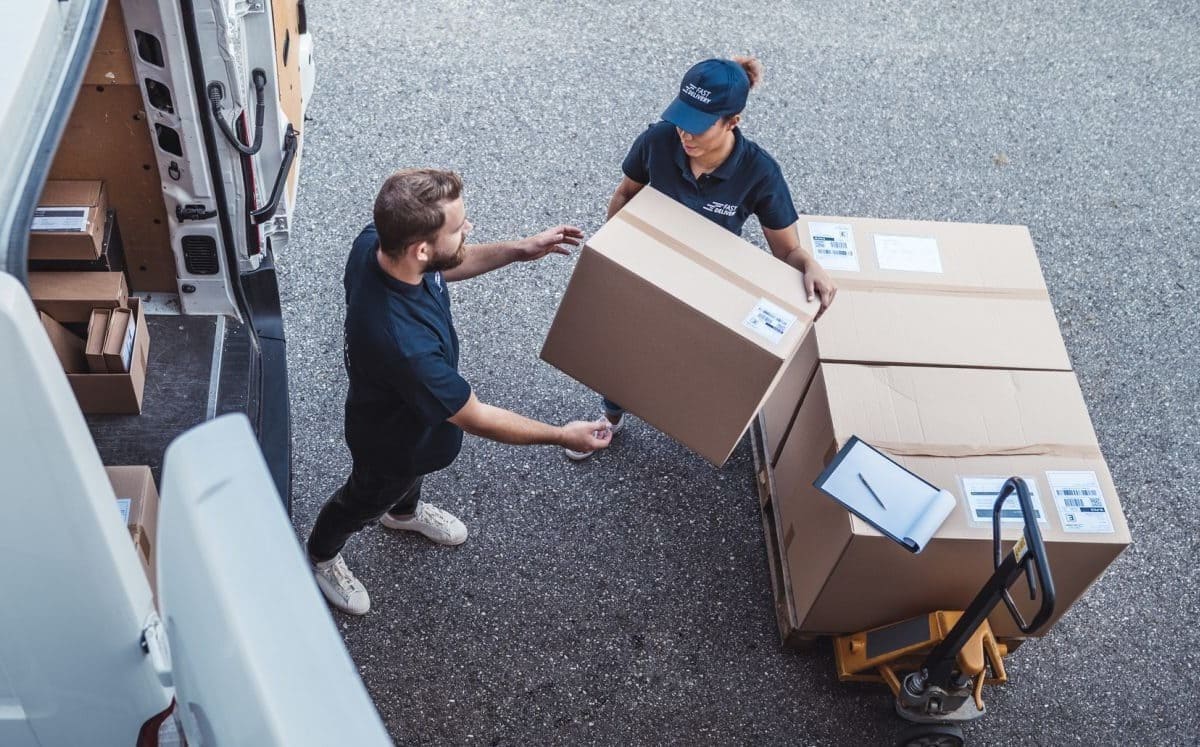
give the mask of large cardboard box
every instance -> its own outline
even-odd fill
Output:
[[[117,499],[117,508],[122,514],[152,589],[156,589],[156,538],[159,498],[150,467],[140,466],[112,466],[105,468]]]
[[[102,253],[108,204],[107,195],[102,181],[52,180],[46,183],[36,209],[29,240],[29,258],[37,260],[97,260]]]
[[[939,609],[963,609],[993,571],[990,508],[1001,480],[1014,475],[1025,477],[1041,507],[1040,527],[1047,549],[1058,599],[1054,622],[1074,603],[1130,543],[1130,535],[1112,479],[1100,451],[1079,386],[1072,373],[821,363],[801,406],[774,472],[783,571],[789,576],[794,625],[805,634],[837,634],[854,632]],[[852,435],[857,435],[929,481],[955,494],[958,504],[921,555],[912,555],[811,486],[820,472]],[[1000,636],[1022,636],[1003,606],[990,619]],[[1007,540],[1019,537],[1019,522],[1005,522]],[[1013,597],[1028,599],[1021,585]]]
[[[719,466],[726,460],[804,339],[818,305],[806,301],[801,273],[648,186],[602,227],[585,245],[541,353],[541,358],[621,405]]]
[[[120,359],[129,359],[129,372],[90,373],[68,373],[67,377],[83,412],[89,414],[140,414],[142,404],[149,350],[149,335],[141,300],[137,297],[130,297],[128,302],[133,324],[132,340],[126,334],[122,334]]]
[[[801,396],[814,374],[817,361],[1068,371],[1071,367],[1028,228],[1021,226],[815,216],[804,216],[799,225],[802,241],[829,270],[840,287],[835,301],[819,321],[763,408],[764,438],[769,453],[775,460]]]
[[[117,272],[98,272],[70,271],[66,272],[29,272],[28,277],[30,294],[37,309],[47,314],[60,323],[88,323],[92,310],[96,308],[115,308],[127,306],[128,290],[123,273]]]

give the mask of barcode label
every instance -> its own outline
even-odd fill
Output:
[[[760,299],[754,308],[744,321],[744,325],[769,341],[774,344],[779,342],[795,322],[797,317],[765,299]]]
[[[83,206],[77,207],[70,207],[36,208],[31,230],[45,232],[86,232],[88,227],[88,216],[91,209]]]
[[[994,504],[1007,477],[985,476],[960,477],[971,521],[975,523],[991,524]],[[1000,513],[1002,523],[1023,523],[1024,519],[1018,496],[1014,493],[1005,500]],[[1035,481],[1031,476],[1022,476],[1029,490],[1037,521],[1044,524],[1047,520]]]
[[[846,224],[837,224],[818,222],[809,222],[809,232],[815,258],[826,269],[859,272],[860,268],[851,226]]]
[[[1046,473],[1063,526],[1064,531],[1075,533],[1114,533],[1113,524],[1096,473],[1091,471],[1058,471]]]

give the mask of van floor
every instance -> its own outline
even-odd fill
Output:
[[[236,320],[213,316],[151,315],[147,317],[150,342],[142,411],[140,415],[89,415],[86,419],[104,465],[149,465],[159,483],[164,452],[173,439],[187,429],[219,414],[247,410],[250,378],[250,338],[244,326]]]

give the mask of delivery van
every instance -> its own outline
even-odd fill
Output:
[[[0,593],[0,746],[62,745],[265,745],[388,744],[388,737],[318,591],[288,518],[290,467],[288,391],[275,259],[287,251],[303,147],[304,111],[313,89],[312,45],[301,0],[0,0],[0,399],[0,555],[6,563]]]

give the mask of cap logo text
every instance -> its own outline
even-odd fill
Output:
[[[705,104],[711,103],[711,91],[697,86],[691,83],[687,83],[682,87],[681,92]]]

